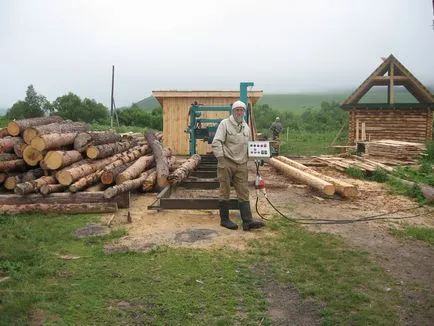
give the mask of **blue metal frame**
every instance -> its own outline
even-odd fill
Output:
[[[213,140],[210,138],[210,134],[216,130],[218,125],[223,119],[216,119],[198,118],[201,116],[201,112],[223,112],[227,111],[230,115],[233,109],[229,106],[212,106],[214,107],[201,106],[197,104],[192,104],[189,114],[190,116],[188,128],[187,127],[186,132],[190,134],[190,155],[196,154],[196,139],[207,139],[209,143]],[[255,84],[252,82],[240,82],[240,100],[248,106],[248,87]],[[204,132],[208,134],[208,137],[198,138],[196,136],[195,132],[199,123],[215,123],[215,126],[210,126],[200,129],[208,129]],[[246,123],[248,123],[249,115],[248,109],[245,116]]]

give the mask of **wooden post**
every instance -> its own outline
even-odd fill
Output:
[[[355,141],[358,142],[359,140],[359,121],[360,120],[356,119],[356,137]]]
[[[361,139],[362,141],[366,141],[366,124],[367,123],[363,122],[361,124]]]

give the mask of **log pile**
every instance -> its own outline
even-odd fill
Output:
[[[155,157],[143,134],[120,135],[115,132],[90,132],[84,123],[78,122],[66,121],[59,117],[44,117],[10,122],[7,128],[2,129],[0,135],[0,182],[5,190],[16,193],[13,195],[0,195],[0,212],[7,213],[38,212],[110,212],[120,207],[127,207],[124,199],[120,205],[118,198],[123,197],[125,193],[134,189],[145,191],[154,191],[157,179],[157,171],[162,162],[167,169],[175,162],[170,149],[162,147],[159,142],[163,133],[152,133],[153,145],[161,149],[158,153],[161,162],[156,164]],[[116,179],[117,185],[110,187]],[[96,188],[96,192],[89,191]],[[104,195],[106,190],[108,195]]]

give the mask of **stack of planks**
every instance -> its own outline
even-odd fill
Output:
[[[169,148],[162,148],[160,144],[162,133],[151,133],[154,144],[152,150],[144,136],[139,134],[123,136],[114,132],[90,132],[84,123],[78,122],[66,121],[59,117],[44,117],[9,122],[7,127],[0,130],[0,182],[8,191],[14,191],[16,195],[0,195],[0,211],[8,213],[33,212],[52,212],[56,211],[73,212],[110,212],[118,209],[117,200],[112,200],[131,190],[140,188],[144,191],[152,191],[158,180],[162,182],[169,177],[169,169],[176,161]],[[165,166],[165,175],[158,174],[159,166]],[[157,165],[154,155],[159,149]],[[93,195],[88,191],[96,191]]]
[[[393,140],[378,140],[365,143],[365,151],[366,155],[378,157],[384,157],[391,158],[397,160],[415,160],[419,158],[423,153],[426,149],[425,145],[421,143],[415,143]]]
[[[365,172],[372,172],[379,169],[385,170],[389,172],[393,171],[393,168],[385,165],[370,158],[362,157],[355,155],[346,154],[344,155],[337,155],[339,156],[327,155],[315,156],[314,158],[319,161],[323,162],[329,166],[334,168],[339,171],[343,172],[348,168],[353,167],[357,168]]]
[[[336,192],[345,197],[353,197],[357,196],[357,189],[355,186],[343,181],[320,173],[302,164],[282,156],[277,156],[279,157],[269,159],[269,164],[289,177],[308,185],[320,191],[324,194],[330,196]]]

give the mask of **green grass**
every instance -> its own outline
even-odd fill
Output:
[[[335,152],[329,147],[339,131],[328,132],[322,133],[311,133],[303,131],[295,132],[297,131],[290,131],[287,136],[286,132],[282,132],[280,136],[281,145],[280,146],[280,154],[282,155],[295,156],[310,155],[331,154]],[[341,143],[338,142],[334,145],[338,145]]]
[[[125,253],[105,255],[102,246],[125,233],[121,230],[100,238],[80,239],[74,236],[74,230],[99,219],[90,215],[24,215],[20,216],[0,216],[0,277],[10,276],[10,280],[0,283],[0,325],[26,325],[29,312],[39,308],[44,311],[47,325],[85,325],[102,324],[125,325],[137,324],[156,325],[257,325],[263,319],[263,325],[271,325],[266,297],[262,290],[265,279],[251,267],[266,266],[268,277],[277,281],[283,286],[290,284],[299,290],[303,298],[309,297],[325,307],[322,312],[324,325],[395,325],[397,320],[398,296],[393,287],[393,281],[371,261],[366,253],[349,248],[341,238],[327,234],[312,234],[298,227],[282,222],[272,223],[268,226],[279,232],[279,236],[251,243],[248,253],[229,250],[209,251],[158,247],[146,253]],[[78,260],[63,260],[58,258],[58,254],[80,256]],[[393,288],[386,293],[385,288]]]
[[[424,228],[406,225],[405,225],[403,229],[393,229],[391,230],[391,234],[397,237],[402,238],[423,241],[431,245],[434,245],[434,229],[430,228]]]

